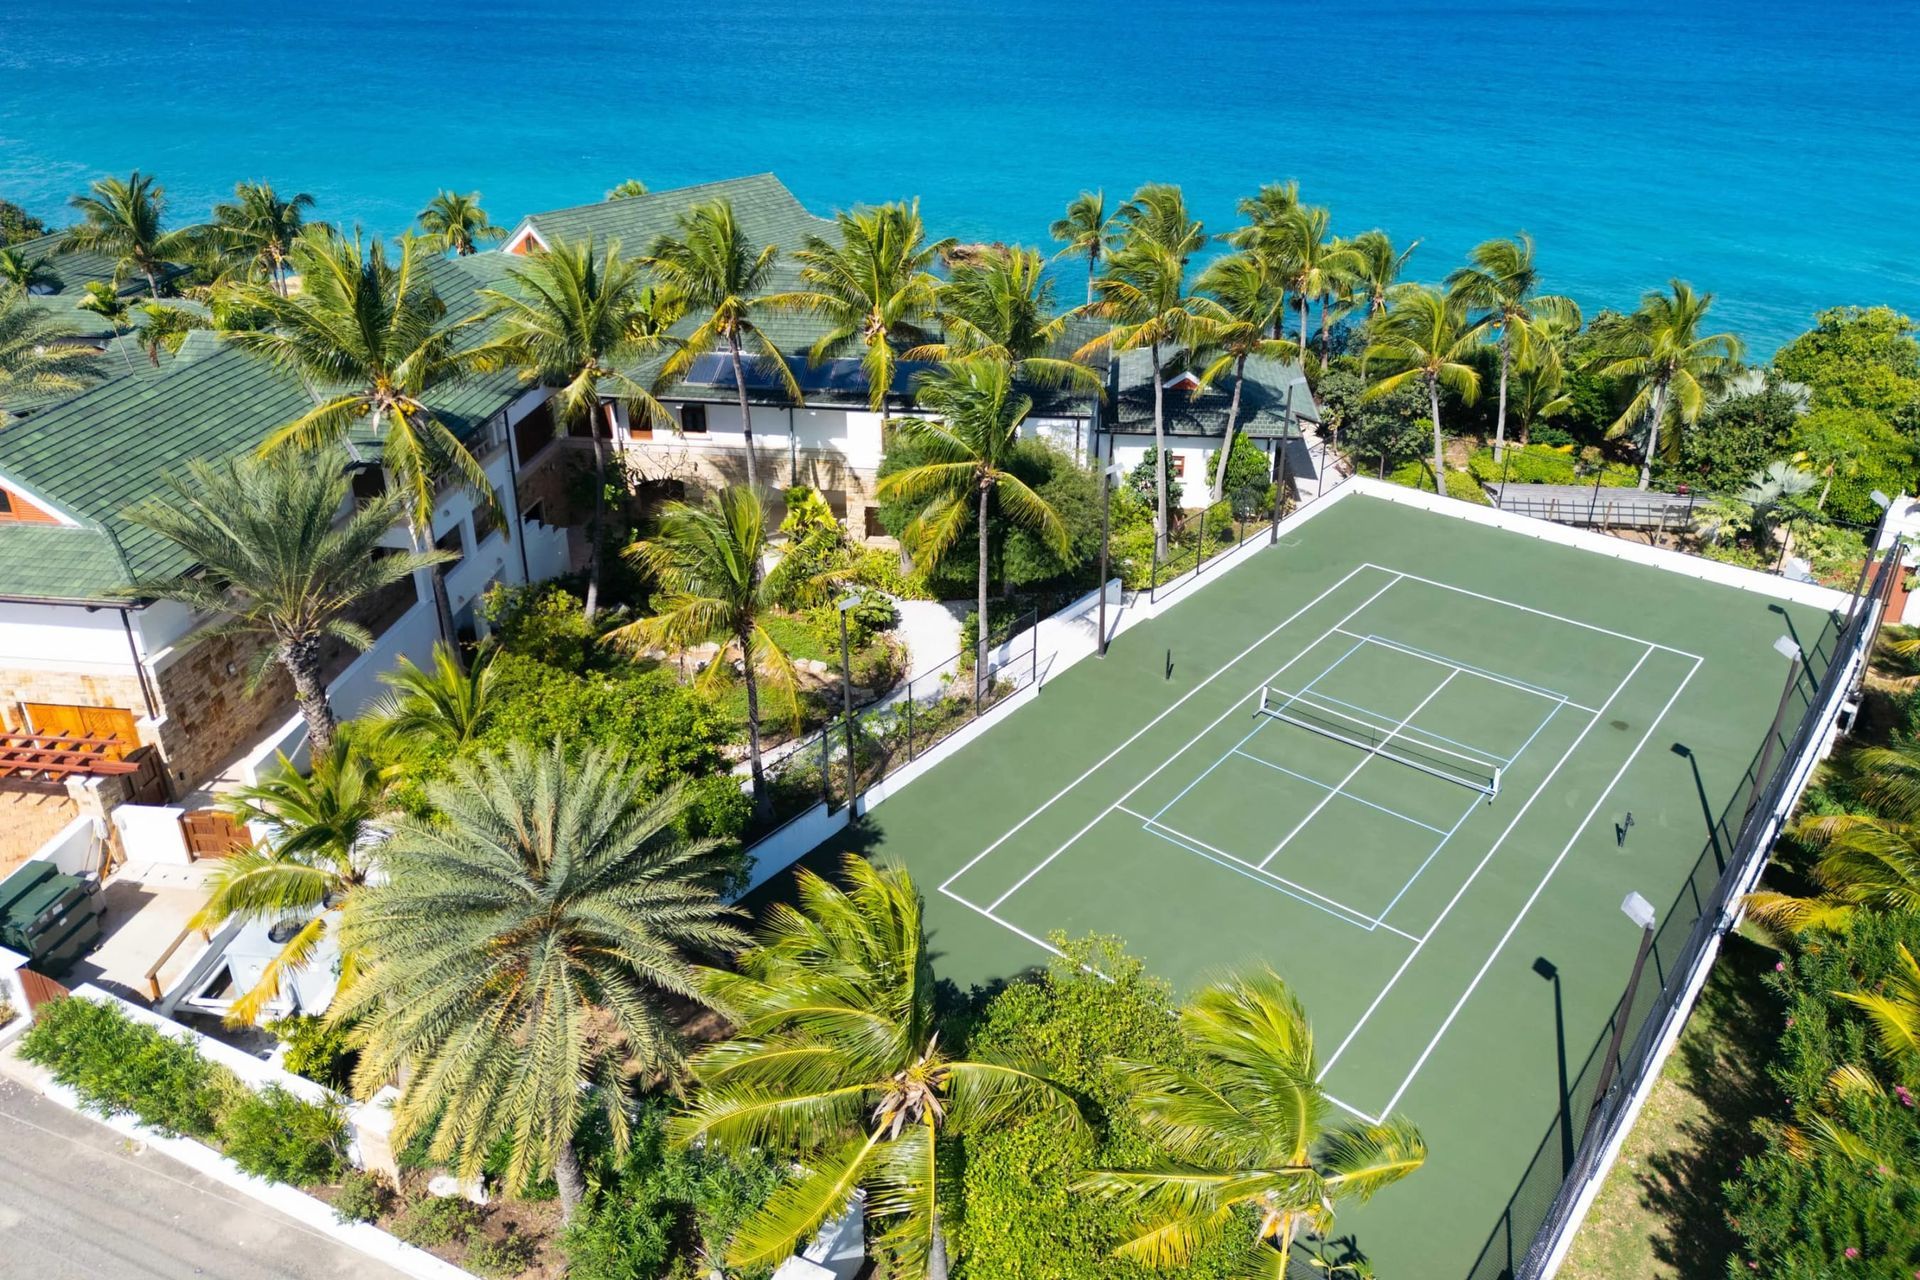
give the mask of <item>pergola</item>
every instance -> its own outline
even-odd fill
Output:
[[[73,775],[92,776],[133,774],[139,772],[140,765],[118,758],[117,753],[128,745],[117,737],[96,737],[10,732],[0,734],[0,777],[32,781],[60,781]]]

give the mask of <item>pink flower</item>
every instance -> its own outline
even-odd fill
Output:
[[[1783,972],[1785,968],[1784,961],[1778,961],[1774,967],[1775,972]],[[1753,1265],[1757,1266],[1757,1263]]]
[[[1792,1028],[1795,1024],[1795,1019],[1790,1016],[1786,1020],[1785,1025]]]
[[[1859,1258],[1859,1250],[1855,1247],[1849,1246],[1844,1251],[1844,1256],[1849,1260],[1853,1260]]]
[[[1898,1100],[1905,1106],[1911,1109],[1915,1107],[1915,1100],[1912,1093],[1904,1086],[1896,1085],[1893,1090]],[[1916,1280],[1920,1280],[1920,1272],[1916,1272]]]

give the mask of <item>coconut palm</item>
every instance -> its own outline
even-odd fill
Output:
[[[1146,1169],[1098,1171],[1081,1184],[1083,1190],[1139,1207],[1148,1226],[1115,1253],[1155,1267],[1180,1267],[1204,1247],[1246,1227],[1238,1209],[1250,1209],[1259,1216],[1242,1275],[1279,1278],[1286,1275],[1292,1243],[1302,1233],[1325,1238],[1341,1201],[1361,1202],[1419,1169],[1428,1153],[1417,1128],[1397,1116],[1377,1122],[1328,1122],[1333,1103],[1320,1088],[1312,1030],[1299,999],[1273,970],[1263,969],[1202,989],[1181,1012],[1180,1024],[1199,1059],[1193,1069],[1127,1062],[1114,1064],[1131,1087],[1131,1106],[1140,1123],[1168,1154],[1168,1164]]]
[[[72,197],[69,204],[81,214],[82,222],[66,230],[60,245],[62,252],[95,251],[115,257],[115,282],[137,274],[146,280],[150,296],[157,299],[170,262],[190,261],[201,255],[204,245],[201,227],[188,227],[168,231],[164,225],[166,202],[164,187],[135,169],[126,180],[110,177],[93,182],[90,195]]]
[[[24,293],[40,288],[58,287],[61,278],[53,271],[49,258],[41,255],[29,256],[23,249],[0,247],[0,287],[10,287]]]
[[[1056,312],[1046,260],[1034,249],[993,247],[972,260],[955,265],[937,295],[938,314],[944,331],[942,339],[907,351],[907,359],[946,362],[973,359],[1010,363],[1016,378],[1042,386],[1067,385],[1094,396],[1101,393],[1102,381],[1097,371],[1075,360],[1051,355],[1065,335],[1070,316]]]
[[[922,511],[905,527],[903,540],[912,556],[929,568],[938,564],[957,541],[970,519],[976,526],[978,562],[977,575],[976,698],[986,689],[989,644],[988,585],[990,520],[995,507],[1011,522],[1036,533],[1064,555],[1069,539],[1063,520],[1050,504],[1009,469],[1024,421],[1034,405],[1030,397],[1016,391],[1011,366],[1005,362],[965,360],[947,365],[921,383],[917,403],[929,416],[898,423],[900,438],[918,449],[920,461],[880,478],[876,490],[881,499],[925,502]]]
[[[1422,241],[1416,239],[1398,251],[1385,231],[1373,229],[1343,241],[1345,282],[1370,319],[1386,311],[1390,293],[1397,284],[1409,258]]]
[[[1509,380],[1513,363],[1527,357],[1539,317],[1573,315],[1576,329],[1578,310],[1572,300],[1559,295],[1538,295],[1539,273],[1534,263],[1533,239],[1523,232],[1513,239],[1489,239],[1469,252],[1470,265],[1449,273],[1445,286],[1470,308],[1484,311],[1482,326],[1498,330],[1499,380],[1494,459],[1504,457]]]
[[[1266,256],[1297,307],[1303,364],[1307,341],[1309,307],[1316,301],[1322,302],[1320,366],[1323,371],[1328,367],[1330,312],[1325,300],[1337,291],[1344,273],[1349,269],[1349,253],[1328,235],[1330,215],[1325,207],[1297,205],[1249,240],[1248,250]]]
[[[551,402],[561,423],[585,427],[592,443],[595,483],[593,517],[589,532],[589,574],[585,612],[589,620],[596,615],[604,570],[600,546],[606,498],[606,461],[602,427],[611,435],[611,401],[623,399],[636,419],[663,423],[671,420],[648,388],[625,371],[640,357],[669,345],[667,331],[678,317],[678,308],[645,281],[639,262],[622,256],[617,240],[598,250],[590,236],[585,242],[557,241],[509,271],[510,289],[481,291],[497,335],[477,356],[484,361],[500,360],[520,370],[523,381],[557,389]]]
[[[268,282],[284,295],[287,291],[286,268],[289,254],[304,225],[304,212],[314,206],[314,197],[304,192],[283,200],[269,183],[241,182],[236,184],[234,201],[215,204],[210,232],[219,253],[242,263],[247,278]]]
[[[1920,911],[1920,750],[1904,744],[1890,747],[1862,747],[1846,754],[1832,766],[1844,776],[1847,790],[1861,799],[1859,810],[1826,815],[1804,815],[1793,825],[1793,838],[1819,852],[1811,873],[1819,893],[1811,898],[1764,890],[1745,899],[1747,913],[1764,926],[1797,933],[1813,928],[1844,929],[1860,910],[1902,913]]]
[[[731,680],[737,660],[745,686],[751,779],[757,818],[764,822],[771,814],[771,797],[766,785],[761,750],[761,690],[764,684],[782,713],[798,723],[797,680],[794,664],[764,625],[786,593],[784,561],[768,573],[771,528],[761,494],[748,484],[719,489],[702,506],[675,501],[663,510],[655,536],[632,545],[625,554],[656,579],[655,614],[610,631],[607,639],[641,654],[656,649],[679,652],[713,642],[720,650],[698,676],[698,683],[711,691]]]
[[[644,261],[701,322],[665,364],[663,378],[684,375],[697,357],[720,347],[730,358],[742,419],[748,486],[758,491],[759,485],[743,355],[748,347],[757,348],[759,364],[777,376],[789,398],[797,402],[801,397],[799,386],[782,352],[760,327],[757,319],[771,308],[764,294],[778,255],[777,246],[753,247],[736,219],[731,203],[723,200],[695,206],[679,216],[676,233],[658,238]]]
[[[63,340],[73,336],[70,328],[48,311],[32,303],[22,291],[0,289],[0,423],[7,421],[4,408],[9,403],[79,392],[100,376],[99,358],[95,348]]]
[[[889,204],[836,215],[838,242],[810,234],[795,257],[800,266],[800,289],[769,298],[769,305],[807,312],[823,320],[828,328],[809,349],[809,361],[815,365],[850,350],[860,349],[862,370],[868,383],[870,409],[882,415],[882,439],[889,438],[890,397],[902,349],[927,342],[940,284],[930,269],[954,242],[946,240],[928,242],[917,204]]]
[[[160,353],[177,354],[191,331],[212,329],[212,321],[199,312],[180,306],[149,302],[140,304],[135,309],[141,317],[138,329],[139,344],[153,366],[158,367]]]
[[[1676,279],[1670,282],[1670,292],[1650,291],[1644,295],[1640,306],[1627,322],[1611,329],[1594,368],[1601,377],[1626,381],[1633,389],[1632,399],[1608,432],[1611,437],[1626,433],[1636,420],[1644,420],[1646,427],[1639,489],[1649,488],[1652,462],[1660,446],[1662,429],[1670,413],[1680,426],[1696,422],[1711,396],[1738,370],[1745,346],[1733,333],[1700,334],[1714,295],[1696,293],[1689,284]],[[1677,430],[1666,438],[1677,448]]]
[[[1533,317],[1526,350],[1515,355],[1509,389],[1509,408],[1513,416],[1521,445],[1528,444],[1531,427],[1571,408],[1573,401],[1566,382],[1567,346],[1584,322],[1577,306],[1570,303],[1564,308]]]
[[[1107,273],[1096,282],[1097,301],[1087,311],[1112,322],[1109,330],[1074,353],[1077,361],[1103,349],[1121,351],[1145,348],[1149,354],[1153,386],[1156,475],[1156,553],[1166,556],[1169,527],[1164,398],[1165,360],[1190,343],[1196,316],[1186,287],[1189,258],[1205,244],[1204,225],[1188,215],[1179,187],[1150,183],[1140,188],[1118,213],[1119,247],[1109,254]]]
[[[328,913],[344,904],[367,881],[375,848],[391,808],[382,769],[343,735],[325,751],[314,751],[312,771],[304,775],[284,756],[256,782],[225,793],[222,806],[238,820],[264,832],[263,841],[219,860],[207,879],[208,901],[188,924],[201,929],[217,928],[233,920],[253,922],[299,922],[299,928],[285,941],[253,987],[234,1000],[225,1020],[236,1027],[254,1023],[279,994],[284,980],[312,962],[331,929]],[[354,953],[341,952],[340,986],[350,986],[358,969]]]
[[[1433,462],[1436,492],[1446,494],[1443,428],[1440,409],[1440,390],[1444,385],[1470,404],[1478,397],[1479,375],[1469,361],[1478,337],[1460,300],[1416,284],[1397,287],[1388,311],[1369,325],[1369,344],[1363,358],[1363,368],[1384,367],[1385,375],[1366,389],[1365,399],[1380,399],[1417,380],[1427,390],[1432,424]]]
[[[108,323],[115,337],[124,334],[131,325],[132,305],[127,297],[106,281],[93,280],[84,285],[81,295],[74,303],[75,309],[99,316]]]
[[[1920,1069],[1920,964],[1905,944],[1896,944],[1898,963],[1881,990],[1836,991],[1836,996],[1866,1012],[1883,1050],[1889,1058],[1915,1069]]]
[[[739,957],[738,972],[709,971],[707,992],[734,1010],[738,1035],[698,1053],[691,1066],[700,1087],[688,1112],[672,1121],[670,1131],[680,1144],[773,1150],[793,1156],[801,1170],[743,1222],[727,1248],[726,1263],[742,1269],[776,1264],[847,1206],[854,1191],[864,1187],[880,1247],[899,1264],[895,1276],[944,1280],[947,1270],[940,1140],[956,1127],[983,1131],[1025,1113],[1045,1117],[1062,1130],[1079,1126],[1078,1110],[1066,1093],[1029,1066],[1007,1059],[958,1060],[941,1044],[935,1014],[935,976],[923,929],[920,899],[905,869],[879,868],[849,854],[843,864],[843,889],[804,869],[797,874],[798,906],[772,906],[757,945]]]
[[[1063,246],[1056,257],[1081,256],[1087,261],[1087,306],[1095,302],[1095,283],[1101,260],[1108,248],[1115,220],[1108,214],[1103,191],[1084,191],[1067,205],[1064,216],[1050,224],[1049,235]]]
[[[492,1152],[505,1145],[504,1189],[511,1195],[550,1170],[558,1184],[564,1215],[571,1217],[587,1190],[572,1140],[590,1108],[602,1114],[620,1153],[628,1141],[629,1081],[677,1076],[684,1054],[666,1002],[710,1004],[686,955],[737,946],[745,940],[717,891],[731,861],[713,840],[675,837],[689,803],[680,787],[646,795],[625,758],[601,748],[576,756],[558,743],[543,748],[516,742],[504,752],[454,764],[449,777],[426,784],[432,815],[402,817],[380,852],[383,881],[356,891],[343,910],[342,943],[362,957],[360,977],[335,1003],[331,1017],[355,1026],[362,1052],[353,1083],[363,1097],[400,1075],[408,1082],[393,1112],[398,1143],[430,1131],[428,1154],[475,1180]]]
[[[391,492],[368,501],[336,522],[351,493],[342,457],[330,451],[296,450],[273,456],[190,462],[185,476],[166,475],[162,494],[130,509],[126,517],[173,545],[190,564],[186,574],[139,579],[128,590],[129,595],[173,600],[224,620],[191,632],[185,644],[236,634],[260,641],[246,671],[246,692],[252,697],[276,663],[287,672],[317,758],[331,752],[337,727],[322,673],[323,642],[330,637],[365,652],[375,637],[348,616],[356,605],[449,556],[436,550],[380,555],[382,539],[401,513],[403,498]]]
[[[630,178],[622,181],[606,191],[603,200],[610,201],[628,199],[647,195],[650,191],[645,183],[637,179]]]
[[[461,256],[472,256],[482,244],[495,242],[504,238],[506,231],[494,224],[479,203],[480,193],[460,194],[442,189],[416,217],[423,233],[423,243],[430,252],[444,253],[450,250]]]
[[[316,406],[269,435],[261,452],[336,445],[363,422],[379,436],[382,467],[398,484],[417,562],[433,545],[432,522],[437,494],[446,480],[466,485],[481,503],[492,504],[496,497],[479,463],[423,399],[431,389],[477,363],[474,353],[458,350],[455,337],[463,322],[445,323],[445,306],[419,271],[420,240],[403,235],[397,262],[390,261],[381,241],[342,236],[325,227],[312,227],[296,241],[290,260],[303,282],[298,296],[287,298],[264,286],[246,288],[246,300],[272,327],[232,333],[230,341],[261,354],[302,379],[315,392]],[[455,633],[444,582],[437,572],[431,576],[442,641],[451,644]]]
[[[399,755],[424,747],[450,754],[477,740],[495,709],[495,647],[483,647],[464,668],[456,654],[445,644],[434,645],[431,670],[421,668],[403,654],[394,669],[381,673],[380,679],[393,693],[372,712],[371,726],[382,742],[399,749]]]
[[[1235,209],[1248,224],[1225,235],[1228,243],[1243,249],[1252,248],[1300,206],[1299,188],[1296,180],[1263,184],[1254,196],[1240,198]]]
[[[1304,350],[1298,345],[1270,336],[1285,305],[1285,291],[1266,256],[1248,250],[1219,257],[1202,272],[1196,286],[1205,296],[1197,300],[1196,344],[1213,355],[1202,376],[1207,385],[1232,372],[1233,390],[1210,494],[1211,502],[1221,501],[1228,461],[1238,426],[1247,360],[1256,357],[1275,360],[1298,358],[1304,363]]]

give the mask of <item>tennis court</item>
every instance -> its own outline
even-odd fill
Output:
[[[1740,800],[1788,673],[1773,645],[1786,635],[1804,650],[1809,690],[1829,657],[1835,622],[1829,611],[1362,495],[1335,503],[1267,550],[1047,684],[1038,698],[884,805],[835,845],[902,860],[922,884],[937,970],[964,985],[1011,976],[1044,961],[1057,936],[1116,935],[1179,989],[1248,963],[1271,963],[1301,993],[1314,1020],[1324,1086],[1342,1108],[1369,1119],[1400,1111],[1422,1126],[1434,1151],[1427,1170],[1373,1204],[1341,1216],[1387,1275],[1466,1276],[1549,1125],[1609,1021],[1639,937],[1618,906],[1630,889],[1673,911]]]

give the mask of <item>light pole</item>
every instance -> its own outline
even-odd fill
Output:
[[[1803,662],[1803,655],[1798,645],[1789,636],[1781,636],[1773,644],[1773,649],[1788,661],[1788,670],[1784,688],[1765,741],[1756,773],[1744,808],[1740,826],[1744,827],[1758,799],[1770,768],[1781,726]]]
[[[1849,608],[1848,623],[1852,624],[1859,610],[1865,603],[1865,592],[1867,579],[1871,570],[1890,509],[1891,499],[1882,491],[1874,489],[1869,496],[1881,511],[1874,535],[1868,546],[1861,571],[1853,593],[1854,598]]]
[[[1630,1019],[1639,982],[1654,940],[1657,914],[1652,904],[1636,892],[1629,892],[1621,904],[1621,912],[1642,928],[1642,935],[1623,1002],[1613,1032],[1589,1113],[1589,1125],[1599,1116],[1601,1105],[1611,1084],[1627,1024]]]
[[[1103,659],[1108,649],[1107,600],[1109,567],[1110,502],[1113,482],[1124,472],[1118,463],[1111,463],[1101,470],[1102,510],[1099,580],[1098,627],[1097,655]]]
[[[843,686],[843,716],[845,723],[847,762],[848,808],[852,807],[855,801],[857,771],[856,767],[848,620],[848,612],[859,603],[859,596],[851,593],[837,600],[835,607],[839,617]]]

